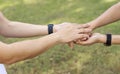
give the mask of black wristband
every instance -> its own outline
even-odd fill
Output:
[[[53,32],[53,26],[55,25],[51,24],[48,24],[48,34],[54,33]]]
[[[106,34],[107,37],[105,45],[107,46],[111,46],[112,36],[111,34]]]

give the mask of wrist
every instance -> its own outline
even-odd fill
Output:
[[[107,46],[111,46],[112,36],[111,34],[106,34],[106,42],[104,44]]]
[[[52,34],[54,30],[54,24],[48,24],[48,34]]]
[[[57,25],[54,25],[53,30],[54,33],[57,32]]]
[[[55,40],[57,44],[62,43],[61,40],[60,35],[57,31],[56,33],[51,34],[53,39]]]
[[[99,43],[106,43],[106,39],[107,39],[106,35],[101,34],[99,37]]]
[[[88,23],[90,25],[90,29],[94,30],[95,29],[97,28],[98,23],[96,21],[92,21]]]

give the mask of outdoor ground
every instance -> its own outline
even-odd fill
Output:
[[[58,45],[48,50],[48,51],[41,55],[33,59],[24,61],[8,66],[6,66],[7,68],[8,74],[120,74],[120,46],[118,45],[112,45],[111,47],[107,47],[102,44],[94,44],[96,45],[88,46],[80,46],[76,45],[73,51],[66,45]],[[119,0],[0,0],[0,9],[8,19],[16,21],[27,22],[25,23],[44,24],[52,23],[56,24],[65,22],[80,23],[85,23],[90,21],[96,18],[97,17],[107,9],[111,6],[119,2]],[[105,26],[94,31],[95,32],[99,32],[104,34],[109,33],[116,34],[120,34],[120,22],[116,22],[107,26]],[[7,43],[11,43],[16,41],[27,40],[27,38],[17,39],[16,37],[15,39],[9,38],[0,37],[0,40]]]

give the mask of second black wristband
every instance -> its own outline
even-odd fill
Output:
[[[112,39],[112,35],[110,34],[106,34],[107,38],[105,45],[107,46],[111,46]]]
[[[54,33],[53,32],[53,26],[55,25],[51,24],[48,24],[48,34]]]

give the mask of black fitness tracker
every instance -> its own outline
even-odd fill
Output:
[[[107,37],[105,45],[107,46],[111,46],[112,36],[111,34],[106,34]]]
[[[54,33],[53,32],[53,26],[55,25],[51,24],[48,24],[48,34]]]

